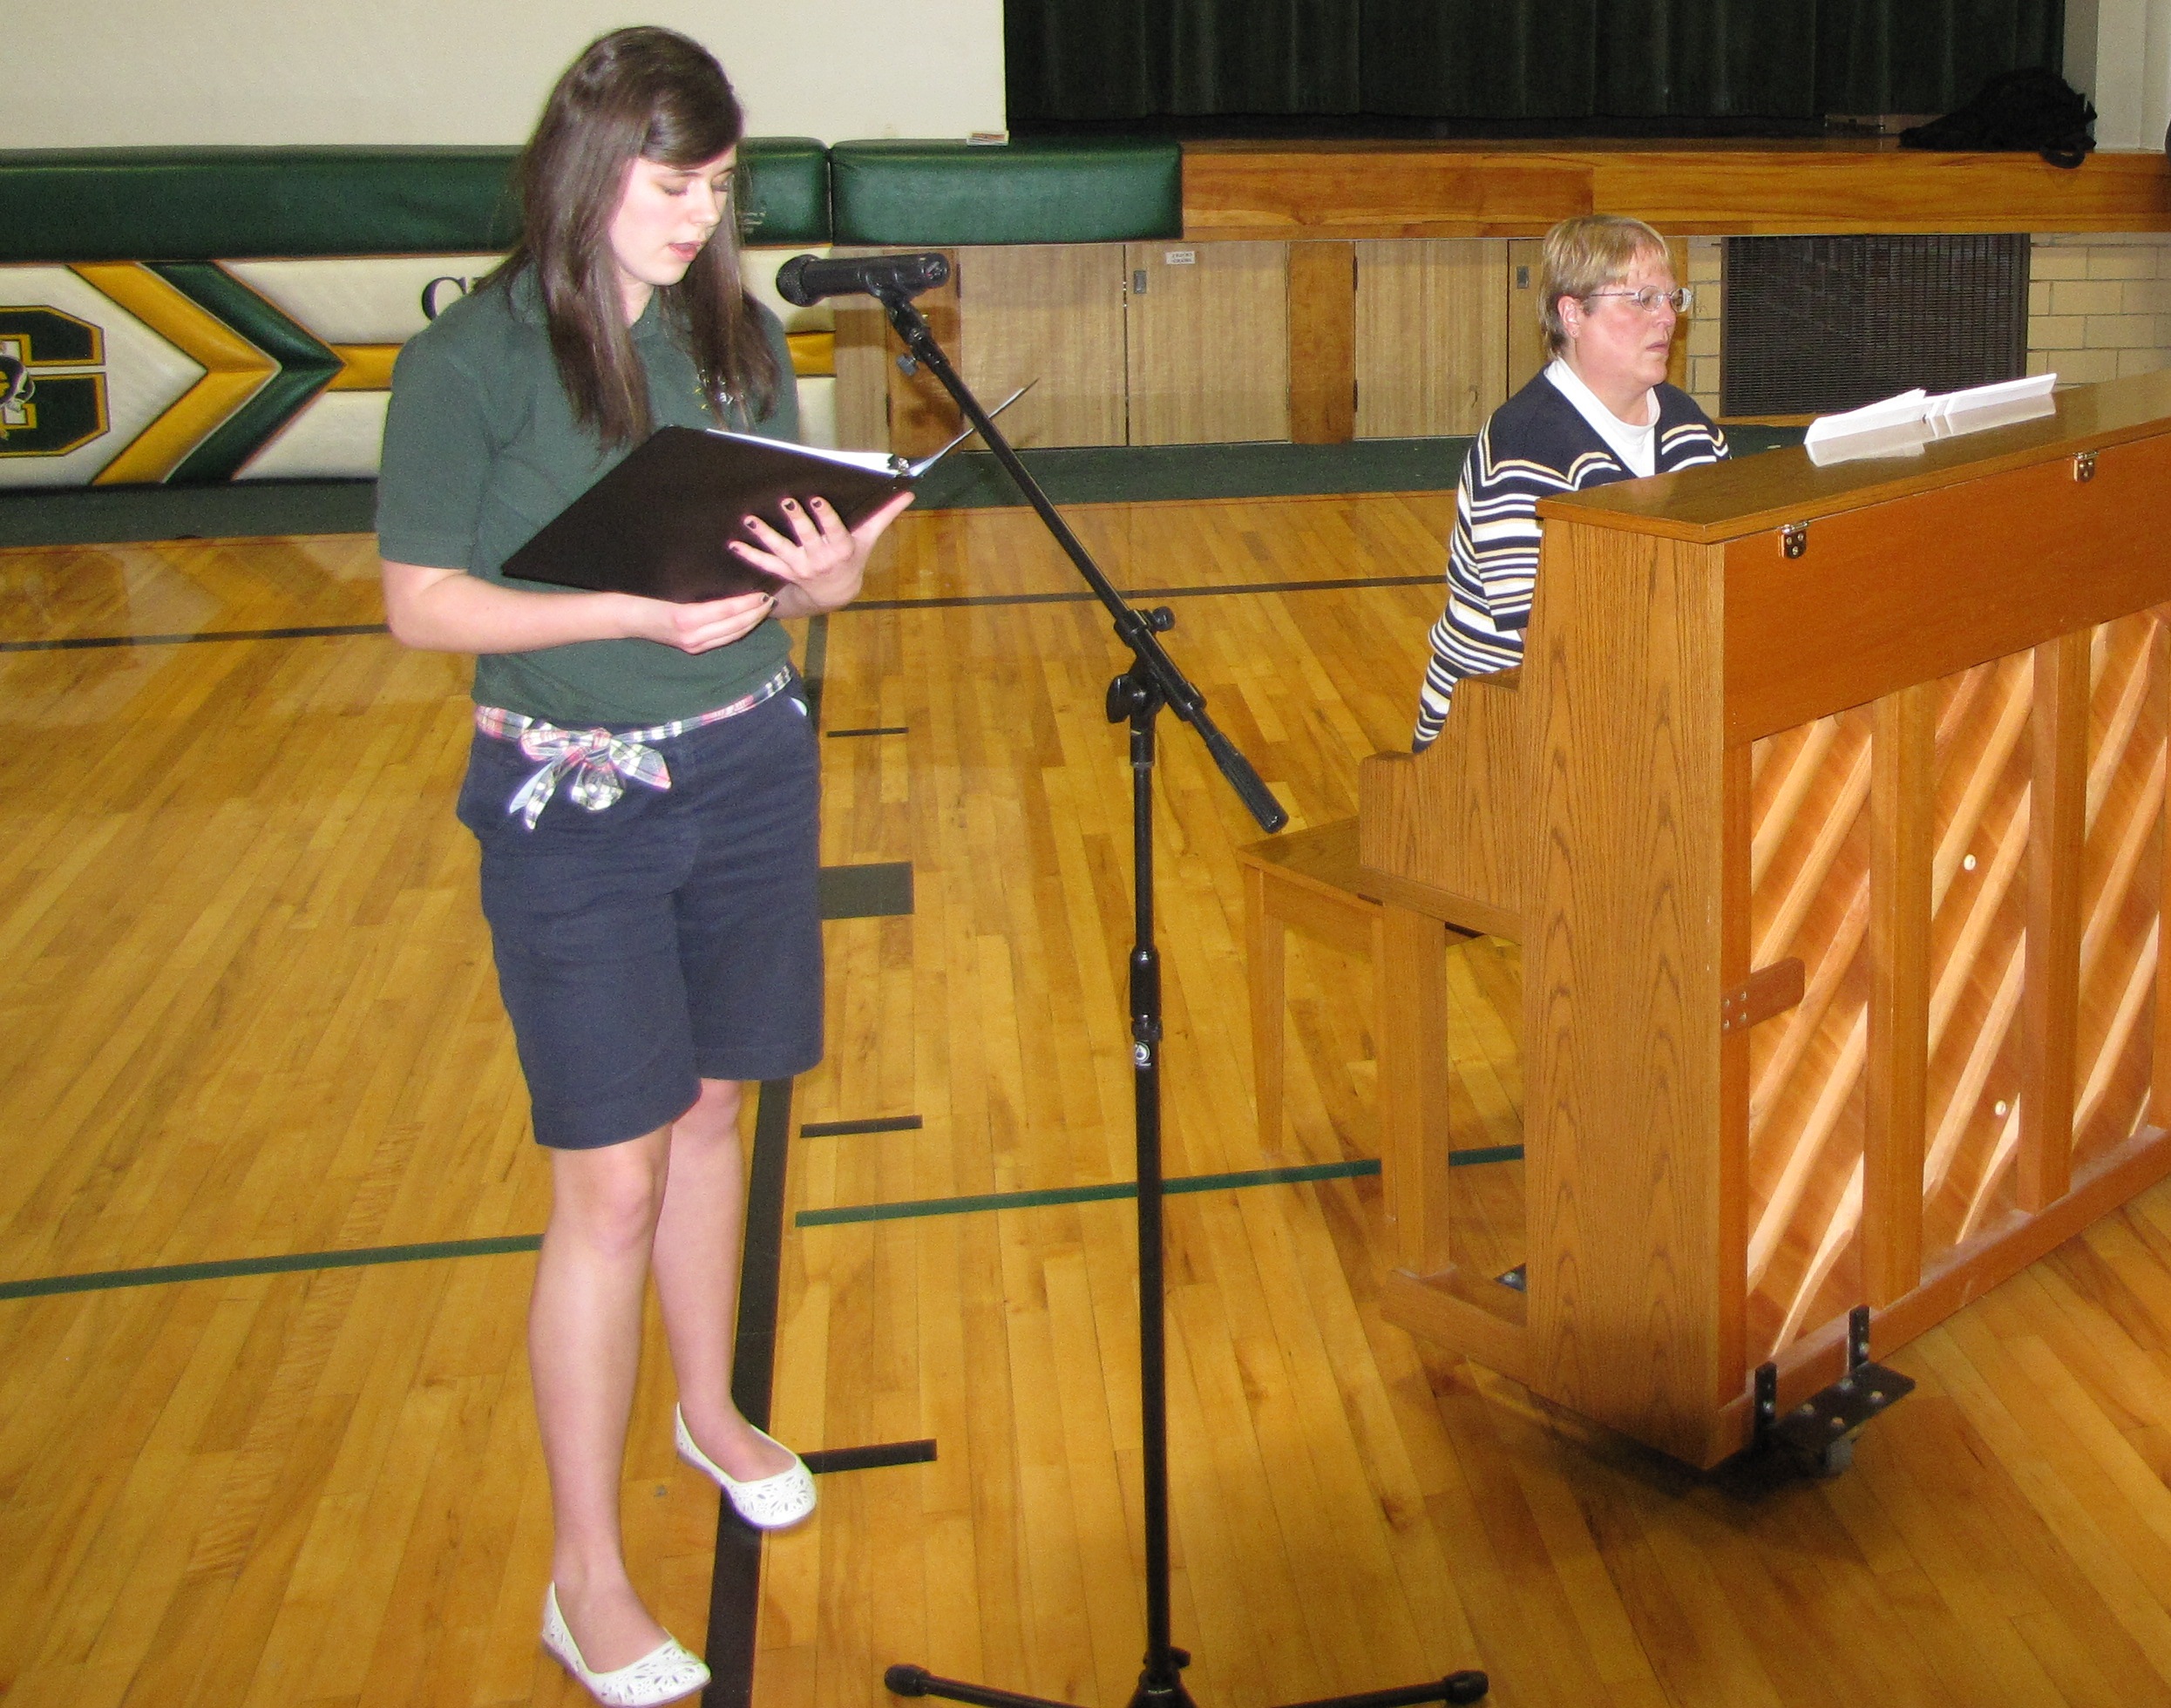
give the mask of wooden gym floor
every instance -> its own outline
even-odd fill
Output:
[[[451,803],[468,729],[460,662],[404,653],[382,634],[370,540],[346,537],[0,553],[0,1698],[11,1708],[584,1701],[535,1644],[546,1512],[523,1364],[522,1313],[546,1197]],[[1382,1325],[1366,970],[1294,944],[1287,1126],[1263,1148],[1252,1117],[1237,846],[1254,833],[1187,731],[1164,729],[1159,857],[1168,1008],[1169,1255],[1176,1630],[1200,1708],[1272,1704],[1487,1667],[1499,1705],[2171,1704],[2171,1188],[2160,1188],[1897,1355],[1919,1392],[1864,1436],[1853,1472],[1823,1485],[1689,1474]],[[1142,1648],[1131,1131],[1123,970],[1130,925],[1125,739],[1099,709],[1118,657],[1104,620],[1024,512],[908,515],[860,604],[802,634],[825,732],[831,1052],[819,1071],[760,1097],[754,1169],[762,1216],[740,1375],[783,1438],[829,1454],[817,1519],[757,1546],[670,1453],[668,1368],[651,1343],[625,1484],[634,1570],[664,1619],[718,1663],[716,1701],[773,1708],[879,1708],[889,1661],[1106,1708],[1129,1700]],[[1404,739],[1448,514],[1444,496],[1086,507],[1075,520],[1121,584],[1165,590],[1181,620],[1169,644],[1303,826],[1351,813],[1356,760]],[[1516,1137],[1514,952],[1487,943],[1458,952],[1454,1053],[1471,1120],[1500,1146]],[[1486,1190],[1511,1206],[1518,1164],[1502,1161]]]

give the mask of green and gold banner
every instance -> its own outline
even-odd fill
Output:
[[[0,267],[0,350],[25,363],[26,385],[0,417],[0,487],[365,476],[374,471],[392,362],[403,341],[497,261],[493,255],[84,264]]]

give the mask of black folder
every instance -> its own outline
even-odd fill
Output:
[[[870,453],[827,453],[749,435],[665,425],[528,540],[504,564],[505,575],[520,580],[691,603],[750,592],[773,592],[782,583],[728,549],[732,539],[759,545],[743,518],[756,515],[787,539],[795,538],[781,505],[787,495],[804,508],[819,495],[851,526],[910,485],[925,467]]]

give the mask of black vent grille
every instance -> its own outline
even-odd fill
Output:
[[[2025,370],[2030,239],[2024,234],[1727,238],[1726,244],[1722,326],[1721,409],[1729,417],[1809,414],[1846,410],[1918,385],[1935,392],[2019,377]]]

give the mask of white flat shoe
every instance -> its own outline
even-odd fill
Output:
[[[784,1470],[764,1478],[743,1481],[734,1479],[704,1454],[692,1439],[681,1411],[674,1409],[678,1456],[711,1478],[723,1492],[741,1517],[755,1528],[775,1530],[797,1523],[814,1512],[817,1500],[812,1474],[795,1453],[792,1464]],[[790,1452],[757,1428],[755,1433],[781,1450]]]
[[[560,1610],[553,1583],[546,1591],[541,1633],[542,1644],[598,1701],[611,1708],[648,1708],[675,1700],[704,1688],[711,1676],[705,1664],[668,1637],[662,1644],[626,1666],[598,1674],[587,1668]]]

